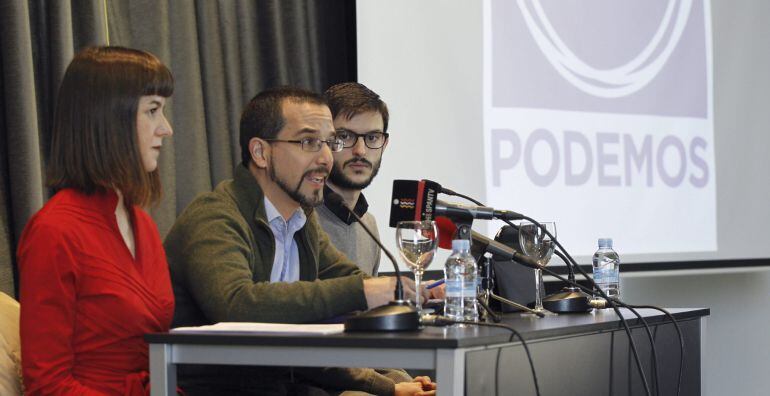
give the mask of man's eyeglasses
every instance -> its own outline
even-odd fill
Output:
[[[307,137],[300,140],[262,139],[269,142],[279,142],[300,144],[303,151],[310,152],[317,152],[321,150],[323,144],[326,143],[332,152],[341,152],[345,143],[338,137],[333,137],[325,140],[315,137]]]
[[[356,145],[359,138],[362,138],[367,148],[372,149],[378,149],[383,147],[388,138],[389,134],[381,132],[370,132],[361,134],[346,130],[338,130],[335,136],[343,142],[344,148],[350,148]]]

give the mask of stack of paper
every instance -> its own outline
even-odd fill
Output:
[[[181,327],[172,329],[171,332],[210,332],[233,333],[277,334],[321,335],[341,333],[344,331],[344,324],[294,324],[272,323],[242,322],[221,322],[216,324],[194,327]]]

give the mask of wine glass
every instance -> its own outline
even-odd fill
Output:
[[[551,236],[556,237],[556,227],[554,222],[540,222],[541,227],[531,222],[522,221],[519,227],[519,240],[523,253],[536,261],[541,266],[547,266],[554,251],[554,243]],[[544,292],[542,273],[542,269],[535,269],[535,277],[536,287],[534,311],[548,314],[551,313],[543,308],[542,300]],[[543,229],[544,227],[551,235],[550,237]]]
[[[438,231],[435,222],[431,221],[402,221],[397,223],[396,234],[396,240],[399,251],[402,258],[414,274],[416,291],[415,296],[417,310],[422,312],[422,305],[420,297],[420,291],[422,276],[426,267],[430,264],[433,258],[437,247],[438,237]]]

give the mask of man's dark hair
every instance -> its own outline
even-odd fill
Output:
[[[240,142],[243,166],[247,166],[251,160],[249,145],[250,140],[254,138],[271,139],[276,137],[285,124],[282,107],[285,101],[290,101],[294,103],[308,103],[320,105],[328,105],[321,95],[304,89],[286,86],[282,86],[265,90],[257,94],[246,106],[241,116],[240,123]]]
[[[347,82],[334,85],[325,91],[324,96],[328,103],[334,119],[340,114],[348,120],[359,114],[370,111],[376,111],[381,115],[383,122],[383,132],[387,132],[389,116],[387,105],[382,100],[379,95],[374,92],[364,85],[356,82]]]
[[[157,169],[148,173],[143,166],[137,135],[137,112],[141,96],[156,95],[169,98],[173,93],[174,83],[170,70],[153,55],[144,51],[120,47],[89,47],[77,53],[67,68],[60,87],[53,121],[51,151],[48,163],[47,185],[55,190],[73,188],[87,194],[102,192],[116,188],[121,191],[127,205],[134,204],[144,206],[157,203],[161,194],[160,178]]]

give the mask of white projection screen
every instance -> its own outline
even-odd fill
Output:
[[[388,228],[389,202],[393,179],[429,179],[500,209],[514,210],[543,221],[556,221],[559,240],[580,264],[589,264],[598,237],[611,237],[625,264],[637,264],[634,269],[674,269],[770,265],[770,244],[763,241],[770,233],[770,167],[765,153],[770,146],[769,75],[766,70],[770,29],[762,24],[741,24],[746,9],[736,13],[728,2],[662,0],[658,1],[573,0],[545,1],[389,1],[361,0],[357,1],[358,79],[381,95],[390,108],[390,142],[377,180],[365,191],[385,244],[395,251],[394,230]],[[473,229],[493,237],[502,222],[475,221]],[[440,269],[447,251],[435,258],[430,269]],[[459,198],[439,196],[446,201],[465,203]],[[383,261],[383,272],[393,267]],[[753,7],[768,7],[759,1]]]

